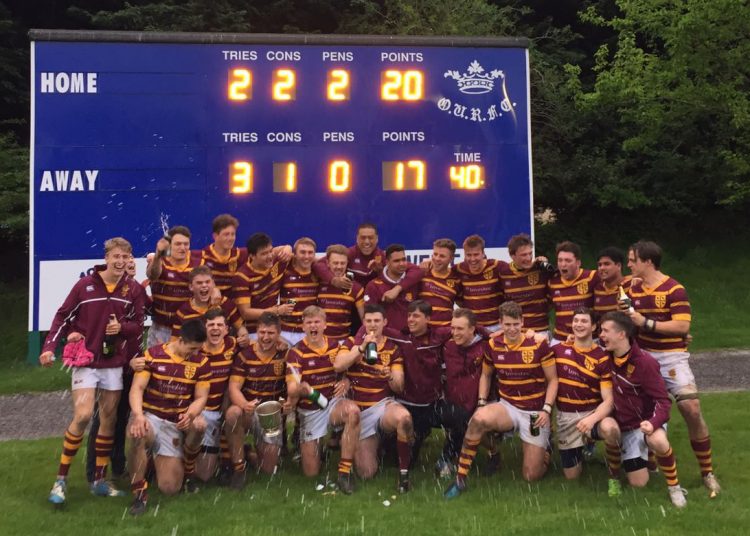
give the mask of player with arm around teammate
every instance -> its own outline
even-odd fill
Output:
[[[131,450],[128,462],[132,480],[131,487],[134,497],[129,514],[137,516],[146,512],[148,498],[146,476],[149,452],[154,456],[154,465],[160,491],[166,495],[176,495],[182,487],[184,478],[183,444],[200,445],[203,433],[196,421],[205,407],[209,396],[211,373],[209,359],[199,352],[207,337],[202,319],[192,319],[182,325],[179,338],[168,343],[149,348],[146,353],[143,368],[135,373],[130,393],[131,417],[128,433],[131,443]]]
[[[489,432],[507,432],[512,430],[520,434],[523,452],[522,477],[529,482],[543,478],[549,463],[547,449],[549,444],[551,411],[557,395],[558,381],[553,353],[545,341],[524,337],[522,330],[522,308],[514,302],[504,302],[499,309],[503,334],[490,340],[490,356],[484,363],[479,388],[479,407],[470,420],[461,451],[456,481],[445,491],[445,498],[451,499],[461,494],[466,488],[467,477],[483,435]],[[493,374],[499,398],[498,402],[487,404]]]
[[[553,348],[559,385],[557,394],[556,433],[564,476],[569,479],[577,479],[582,471],[583,454],[586,438],[606,441],[608,463],[618,451],[619,429],[616,422],[611,416],[613,409],[612,385],[609,354],[592,340],[595,324],[592,311],[586,307],[575,310],[572,321],[573,341],[561,343]],[[619,480],[612,478],[609,485],[609,496],[618,496],[621,492]],[[619,465],[619,456],[613,462]]]

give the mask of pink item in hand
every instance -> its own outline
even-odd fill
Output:
[[[86,348],[84,339],[81,339],[75,342],[70,342],[66,344],[63,350],[63,364],[68,367],[87,367],[94,359],[94,354]]]

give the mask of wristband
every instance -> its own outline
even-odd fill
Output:
[[[547,403],[546,402],[543,406],[542,411],[543,411],[549,415],[551,414],[552,410],[552,405]]]
[[[477,404],[480,407],[482,407],[486,405],[487,403],[487,399],[485,398],[479,398]]]

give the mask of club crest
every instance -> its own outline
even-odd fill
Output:
[[[535,272],[528,275],[527,280],[529,285],[532,286],[536,285],[539,282],[540,278],[539,272]]]
[[[285,363],[282,361],[275,361],[273,365],[273,369],[274,373],[275,376],[279,376],[283,375],[285,367]]]
[[[592,371],[594,370],[596,365],[596,361],[592,358],[587,356],[584,361],[584,365],[587,370]]]
[[[533,361],[534,357],[534,351],[531,349],[525,349],[523,350],[522,351],[522,359],[525,364],[529,364]]]
[[[583,283],[579,283],[576,287],[578,294],[587,294],[589,290],[588,282],[581,282]]]
[[[192,379],[195,375],[197,371],[197,367],[195,365],[187,364],[184,368],[184,374],[185,378],[190,379]]]
[[[666,294],[658,294],[654,296],[654,298],[655,304],[657,308],[664,308],[666,304],[667,300]]]

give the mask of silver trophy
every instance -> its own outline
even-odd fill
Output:
[[[282,432],[283,423],[282,420],[282,405],[276,401],[267,401],[258,405],[255,411],[260,425],[266,438],[271,438],[279,436]]]

